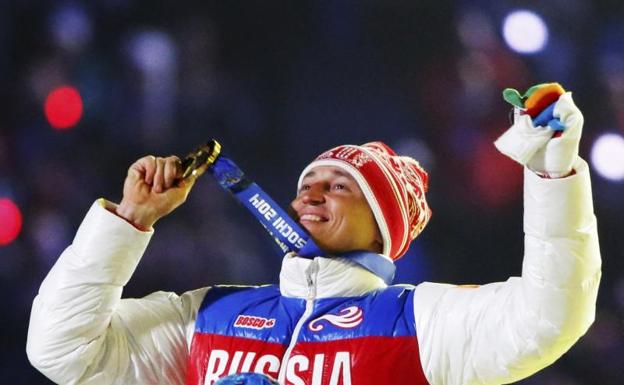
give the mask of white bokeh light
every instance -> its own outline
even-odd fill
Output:
[[[598,137],[593,144],[591,151],[590,157],[592,165],[598,174],[606,179],[614,181],[624,181],[624,136],[614,133],[608,133]]]
[[[177,61],[177,48],[175,42],[166,32],[155,30],[143,31],[136,34],[129,42],[128,49],[132,60],[137,67],[146,72],[155,73],[170,72],[172,68],[175,68]]]
[[[508,46],[514,51],[525,54],[532,54],[541,51],[545,46],[548,40],[548,29],[542,17],[532,11],[526,10],[516,10],[509,13],[505,18],[503,22],[503,37]]]

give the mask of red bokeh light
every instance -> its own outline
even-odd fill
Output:
[[[67,129],[76,125],[82,116],[83,110],[83,103],[80,94],[76,88],[69,86],[61,86],[49,93],[46,99],[44,108],[46,117],[51,126],[56,129]]]
[[[476,198],[483,206],[495,209],[506,205],[518,200],[522,194],[523,178],[522,167],[512,160],[498,152],[492,144],[493,139],[488,138],[481,141],[477,147],[473,163],[473,190],[476,194]]]
[[[22,227],[22,216],[20,210],[14,202],[6,198],[0,198],[0,246],[7,245],[16,239],[20,232]]]

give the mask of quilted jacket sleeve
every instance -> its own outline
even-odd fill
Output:
[[[31,363],[54,382],[61,384],[183,384],[188,353],[188,342],[198,307],[205,293],[205,289],[178,296],[173,293],[158,292],[142,299],[121,299],[122,290],[134,271],[151,237],[152,232],[141,232],[105,209],[106,202],[100,199],[91,208],[80,227],[72,244],[65,250],[43,282],[33,304],[28,334],[27,351]]]
[[[576,175],[560,179],[542,179],[525,168],[524,212],[525,252],[521,277],[513,277],[506,281],[472,288],[443,284],[423,283],[417,287],[414,300],[417,331],[423,368],[431,385],[503,384],[520,380],[552,363],[570,348],[587,330],[594,320],[596,299],[601,273],[601,261],[587,164],[578,157],[575,165]]]

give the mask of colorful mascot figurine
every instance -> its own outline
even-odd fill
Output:
[[[506,88],[503,92],[503,97],[506,101],[514,106],[515,113],[526,114],[531,117],[535,126],[548,126],[555,131],[561,131],[565,128],[561,121],[553,116],[555,104],[559,98],[565,91],[559,83],[542,83],[529,88],[522,96],[516,89],[510,88]]]
[[[564,177],[574,173],[573,165],[577,157],[583,122],[583,118],[572,100],[572,94],[564,89],[557,83],[545,83],[531,87],[523,96],[516,90],[508,88],[503,91],[503,98],[513,106],[514,117],[512,126],[502,135],[495,142],[496,147],[503,153],[543,177],[552,178]]]

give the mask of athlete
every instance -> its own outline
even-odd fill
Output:
[[[415,160],[398,155],[381,142],[339,146],[320,155],[302,171],[292,208],[296,220],[323,251],[306,259],[293,251],[284,256],[279,284],[254,287],[211,286],[179,295],[159,291],[141,299],[121,299],[122,293],[149,242],[156,222],[182,204],[193,185],[193,179],[180,180],[180,159],[146,156],[130,166],[119,205],[100,198],[89,210],[74,239],[46,277],[33,304],[26,351],[34,367],[59,384],[212,384],[236,373],[257,372],[272,378],[264,383],[321,385],[424,384],[439,385],[508,383],[524,378],[554,362],[584,334],[593,321],[601,265],[588,166],[577,154],[584,118],[567,92],[556,101],[553,115],[566,127],[562,135],[555,135],[547,126],[535,126],[530,116],[522,114],[496,143],[498,149],[524,165],[524,261],[521,276],[475,288],[426,282],[415,285],[388,285],[389,280],[377,267],[399,259],[428,222],[432,213],[426,201],[427,175]],[[351,258],[353,252],[374,263],[367,264]]]

